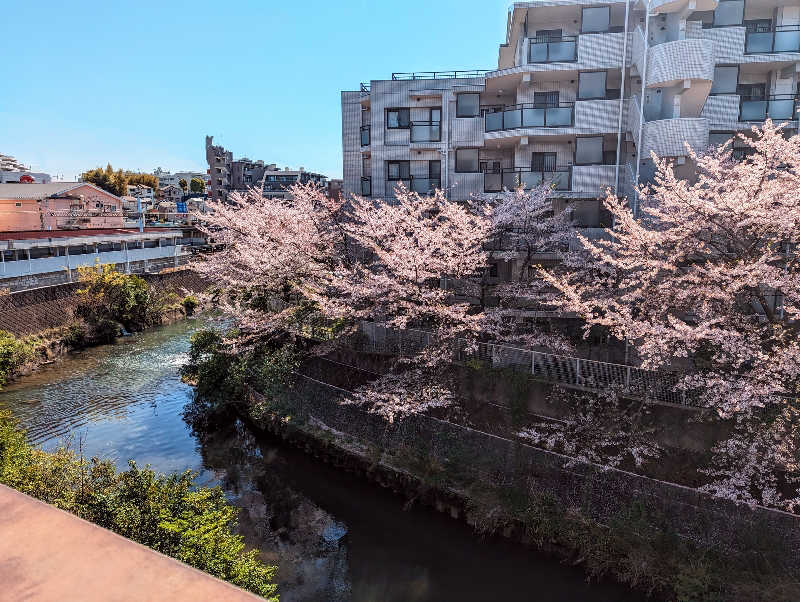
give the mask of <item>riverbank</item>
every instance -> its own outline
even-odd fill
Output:
[[[255,436],[248,427],[233,419],[221,421],[202,434],[189,428],[183,417],[183,408],[193,400],[193,389],[180,380],[179,369],[186,363],[190,335],[210,324],[200,317],[145,331],[111,345],[95,347],[69,356],[7,387],[0,395],[0,406],[13,412],[28,432],[29,441],[45,450],[56,450],[63,440],[72,440],[86,455],[114,459],[119,470],[126,470],[128,457],[164,473],[194,470],[200,485],[222,487],[229,502],[240,509],[238,531],[266,564],[278,566],[277,581],[282,602],[436,602],[454,599],[469,602],[528,600],[532,586],[543,600],[601,602],[640,601],[644,597],[608,581],[588,583],[583,571],[497,536],[477,536],[469,526],[419,504],[407,505],[403,498],[356,475],[327,464],[273,436]]]
[[[251,389],[236,409],[252,427],[279,438],[337,469],[358,474],[412,502],[429,506],[469,524],[480,534],[499,534],[583,567],[594,578],[611,577],[659,600],[797,600],[800,590],[795,558],[788,552],[797,536],[797,517],[709,498],[689,489],[618,471],[604,471],[588,465],[570,465],[571,459],[492,435],[426,417],[416,417],[391,425],[350,405],[339,404],[336,389],[313,380],[268,398]]]
[[[200,280],[193,278],[190,270],[161,274],[154,280],[146,280],[137,275],[121,274],[100,266],[81,270],[81,284],[67,286],[64,292],[64,286],[25,292],[25,299],[10,302],[11,294],[2,299],[7,307],[2,320],[4,326],[16,326],[15,331],[6,331],[0,328],[0,388],[15,379],[31,374],[42,367],[59,360],[69,353],[112,342],[121,336],[127,336],[129,331],[138,331],[175,322],[193,314],[199,309],[199,301],[182,286],[188,284],[195,289],[204,286]],[[35,324],[50,324],[54,321],[47,316],[57,309],[60,314],[55,320],[60,326],[31,331]],[[31,321],[23,326],[17,325],[20,319]],[[184,292],[182,299],[177,293],[178,289]]]

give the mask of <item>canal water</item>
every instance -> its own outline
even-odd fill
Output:
[[[280,598],[285,602],[310,601],[408,602],[447,601],[610,601],[640,599],[625,588],[611,583],[587,583],[584,571],[507,541],[476,536],[468,526],[422,507],[406,508],[401,498],[271,440],[257,440],[239,423],[199,439],[186,424],[181,413],[192,398],[192,389],[180,381],[179,368],[186,361],[190,334],[203,323],[198,319],[185,321],[120,340],[117,344],[91,349],[69,357],[11,385],[0,393],[0,408],[10,409],[25,427],[32,442],[50,450],[66,442],[86,455],[113,458],[123,470],[130,458],[162,472],[194,470],[199,484],[222,486],[232,503],[241,508],[240,530],[250,545],[259,549],[265,561],[279,565]]]

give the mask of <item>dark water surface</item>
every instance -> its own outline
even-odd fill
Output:
[[[191,401],[193,391],[179,380],[178,369],[186,361],[190,334],[201,325],[200,319],[174,324],[72,356],[10,386],[0,393],[0,408],[10,409],[28,430],[31,441],[49,450],[68,439],[85,454],[111,457],[124,469],[129,458],[163,472],[195,470],[200,484],[223,486],[232,502],[241,507],[240,528],[249,544],[260,549],[265,560],[279,565],[280,596],[284,602],[337,600],[404,602],[453,601],[610,601],[640,599],[623,587],[612,584],[587,584],[584,572],[505,540],[478,538],[467,526],[424,508],[405,509],[401,498],[270,440],[256,440],[241,424],[233,424],[200,442],[180,416],[185,405]]]

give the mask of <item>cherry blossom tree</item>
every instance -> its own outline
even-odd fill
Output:
[[[691,182],[677,176],[670,162],[653,157],[658,167],[654,186],[640,190],[642,218],[634,219],[624,200],[610,195],[604,202],[616,221],[611,241],[580,239],[589,254],[568,273],[540,272],[541,276],[561,292],[560,307],[584,318],[587,328],[599,325],[621,340],[634,343],[647,369],[679,368],[683,375],[678,386],[721,418],[735,418],[738,426],[732,439],[716,447],[716,459],[707,473],[718,481],[709,488],[727,497],[789,508],[796,503],[785,476],[797,471],[797,430],[788,427],[789,417],[796,415],[800,393],[800,264],[797,253],[800,229],[800,136],[785,137],[782,129],[769,122],[740,140],[752,150],[741,160],[734,160],[729,144],[705,154],[689,153],[698,174]]]

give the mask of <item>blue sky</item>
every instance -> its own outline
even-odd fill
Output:
[[[115,167],[151,172],[157,165],[170,170],[205,169],[204,136],[208,134],[240,156],[317,171],[341,178],[340,90],[357,89],[360,81],[389,78],[393,71],[495,68],[499,43],[504,41],[508,2],[498,0],[312,1],[129,1],[37,1],[8,3],[0,27],[0,52],[7,64],[0,87],[0,153],[9,154],[39,170],[70,179],[85,169],[111,162]]]

